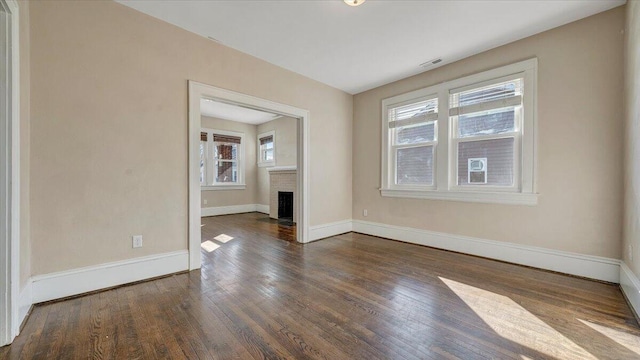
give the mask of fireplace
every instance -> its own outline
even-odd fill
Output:
[[[293,196],[294,198],[293,192],[288,192],[278,191],[278,220],[284,220],[293,221],[294,205]]]
[[[270,188],[269,203],[269,214],[270,218],[295,223],[297,222],[297,202],[298,198],[297,191],[297,173],[295,167],[287,166],[268,168]],[[282,194],[288,194],[283,196]]]

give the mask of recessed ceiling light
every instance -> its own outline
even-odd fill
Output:
[[[358,6],[364,3],[367,0],[344,0],[345,3],[350,6]]]

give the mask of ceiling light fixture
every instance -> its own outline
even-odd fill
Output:
[[[345,3],[350,6],[358,6],[364,3],[367,0],[344,0]]]

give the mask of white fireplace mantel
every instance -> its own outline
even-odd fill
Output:
[[[296,166],[278,166],[274,167],[271,167],[267,169],[269,173],[278,172],[296,172],[297,168]]]

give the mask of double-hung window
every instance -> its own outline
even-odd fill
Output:
[[[494,191],[516,191],[519,187],[519,174],[520,162],[519,155],[523,110],[523,79],[519,74],[507,79],[490,80],[487,85],[474,85],[450,91],[449,112],[452,135],[452,149],[456,175],[453,186],[461,190],[475,188],[479,190],[490,189]]]
[[[258,135],[258,166],[261,167],[270,167],[275,166],[276,161],[275,158],[275,131],[272,131],[264,133]]]
[[[537,60],[533,59],[385,99],[382,104],[382,158],[381,195],[386,196],[532,205],[537,202],[534,179],[535,159],[535,105]]]
[[[394,171],[393,178],[394,184],[418,189],[422,188],[426,189],[434,187],[434,179],[435,151],[437,143],[437,133],[438,101],[437,97],[427,97],[413,100],[406,104],[398,104],[388,109],[388,125],[390,134],[392,167]]]
[[[222,189],[245,189],[243,174],[243,156],[244,134],[236,132],[208,129],[201,129],[200,157],[200,178],[201,186],[205,189],[213,190]]]

